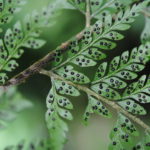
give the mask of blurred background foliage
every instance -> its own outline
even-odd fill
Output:
[[[45,102],[46,96],[51,86],[49,78],[41,75],[35,75],[23,84],[18,87],[19,90],[24,97],[32,102],[34,106],[20,113],[16,120],[9,124],[9,126],[5,129],[0,131],[0,149],[4,148],[5,146],[15,144],[24,139],[28,141],[37,140],[43,138],[47,136],[47,131],[45,123],[45,116],[46,106]],[[86,97],[83,93],[80,97],[76,98],[71,98],[74,105],[74,121],[69,122],[69,126],[70,130],[68,134],[68,142],[65,147],[65,150],[106,150],[109,142],[109,132],[113,126],[115,118],[111,119],[105,119],[98,116],[93,116],[90,121],[89,125],[86,128],[82,123],[82,115],[84,111],[87,101]],[[63,42],[67,40],[83,29],[85,20],[82,14],[75,10],[62,10],[55,16],[53,20],[55,24],[49,28],[43,29],[43,33],[41,36],[46,39],[47,43],[43,48],[36,50],[32,50],[26,49],[24,55],[19,61],[20,67],[14,72],[10,76],[18,73],[26,68],[34,62],[40,58],[45,55],[50,51],[54,49]],[[140,45],[140,35],[142,30],[144,26],[144,20],[143,16],[140,16],[128,32],[124,33],[125,39],[118,43],[118,47],[110,53],[109,57],[106,59],[110,60],[115,56],[121,54],[125,50],[129,50],[136,46]],[[53,0],[27,0],[28,2],[20,13],[16,14],[12,22],[4,26],[4,30],[10,27],[10,29],[17,20],[23,20],[25,15],[32,12],[35,9],[39,11],[50,2]],[[86,74],[90,74],[96,69],[91,70],[88,69]],[[146,73],[149,69],[147,66]],[[3,34],[1,34],[1,38],[3,38]]]

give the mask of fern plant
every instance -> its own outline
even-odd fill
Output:
[[[78,0],[58,1],[54,1],[54,7],[45,7],[41,13],[34,12],[26,17],[22,23],[18,22],[14,25],[13,29],[7,29],[3,38],[0,43],[0,75],[1,85],[0,90],[9,91],[11,87],[20,84],[35,73],[43,74],[49,77],[51,85],[46,101],[47,110],[45,116],[49,136],[40,146],[36,143],[30,144],[20,144],[16,146],[7,147],[5,150],[22,149],[30,149],[45,150],[49,149],[56,150],[62,150],[67,139],[67,133],[68,129],[67,120],[73,120],[73,116],[71,112],[74,108],[70,97],[78,97],[83,91],[87,96],[88,103],[83,116],[83,121],[86,126],[92,113],[94,113],[110,119],[113,115],[109,109],[108,106],[114,109],[118,115],[117,120],[110,134],[110,138],[111,142],[108,148],[110,150],[150,150],[150,127],[139,118],[140,115],[146,115],[147,111],[144,106],[144,104],[150,103],[150,77],[147,75],[141,75],[149,62],[150,56],[149,25],[149,20],[150,14],[149,10],[150,0],[143,1],[133,0]],[[85,16],[85,28],[78,34],[54,50],[22,72],[13,77],[8,79],[8,72],[13,71],[18,65],[15,59],[19,59],[24,51],[22,48],[38,49],[42,47],[46,41],[40,38],[40,33],[44,27],[50,26],[53,13],[57,7],[65,9],[71,9],[75,8]],[[111,61],[106,60],[124,37],[124,31],[128,30],[139,15],[144,15],[146,24],[141,36],[141,42],[140,46],[136,47],[129,51],[125,51],[119,56],[114,56]],[[4,123],[12,120],[18,111],[19,105],[19,111],[31,105],[26,105],[26,101],[22,100],[20,104],[15,96],[13,103],[10,99],[14,90],[9,96],[9,92],[4,95],[4,101],[0,106],[0,118]],[[140,137],[140,131],[136,126],[136,124],[140,126],[145,133],[144,137]],[[85,69],[93,69],[91,72],[92,77],[86,73]],[[15,105],[14,109],[9,113],[8,109],[11,105]],[[44,69],[46,65],[51,69]],[[15,7],[19,6],[14,2]],[[95,72],[93,68],[97,68]]]

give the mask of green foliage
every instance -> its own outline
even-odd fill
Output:
[[[147,79],[145,75],[144,75],[136,82],[134,82],[129,85],[124,92],[122,97],[122,101],[118,103],[128,111],[134,114],[143,115],[146,113],[144,109],[139,104],[138,106],[137,102],[140,103],[149,103],[150,101],[149,102],[150,86],[150,81],[149,76]]]
[[[134,146],[135,142],[134,138],[139,135],[138,131],[137,130],[130,120],[121,114],[120,115],[119,113],[117,122],[115,126],[111,132],[110,137],[112,141],[109,147],[109,150],[118,150],[129,149]]]
[[[136,141],[137,136],[139,136],[139,132],[132,122],[126,117],[124,115],[120,114],[118,114],[118,119],[116,123],[116,124],[112,130],[110,134],[111,144],[109,146],[109,150],[122,150],[126,149],[139,150],[149,150],[150,148],[150,134],[146,131],[144,136],[141,138],[140,142],[137,143]]]
[[[10,124],[10,122],[14,120],[20,112],[28,108],[32,107],[32,103],[26,99],[18,92],[17,93],[17,89],[13,87],[14,88],[9,88],[7,91],[7,92],[4,90],[0,89],[0,129],[2,129],[6,127]]]
[[[2,25],[8,23],[12,20],[14,13],[16,13],[20,11],[22,5],[23,5],[27,2],[24,0],[0,0],[0,28],[1,26]]]
[[[135,147],[134,145],[133,150],[149,150],[150,148],[150,134],[149,133],[145,133],[144,138],[140,141],[142,142],[139,142]]]
[[[8,78],[7,76],[7,72],[11,72],[12,71],[17,67],[20,65],[17,63],[17,59],[19,59],[22,55],[24,51],[23,48],[35,49],[39,49],[40,48],[44,45],[46,41],[42,39],[39,38],[42,27],[43,28],[47,27],[51,25],[50,21],[52,17],[53,9],[52,10],[47,7],[43,9],[41,13],[34,11],[30,16],[30,14],[25,17],[23,24],[19,21],[16,23],[12,29],[7,29],[6,33],[5,34],[4,39],[1,39],[0,42],[0,82],[1,84],[5,83],[6,79]]]
[[[65,132],[68,131],[68,127],[66,123],[64,122],[62,118],[69,120],[72,120],[73,118],[71,112],[70,114],[70,109],[73,109],[73,105],[71,103],[68,98],[65,97],[60,95],[61,94],[65,95],[63,94],[74,96],[78,96],[79,94],[78,90],[64,82],[55,80],[52,79],[52,86],[50,91],[47,97],[46,104],[47,102],[47,107],[48,109],[46,115],[46,120],[50,135],[51,146],[50,144],[51,149],[55,150],[59,150],[63,148],[63,144],[65,143],[66,139],[66,137]]]
[[[55,55],[55,59],[53,62],[53,66],[56,66],[53,70],[66,79],[68,79],[73,82],[84,83],[88,83],[91,81],[84,75],[80,75],[80,72],[77,76],[75,69],[74,71],[72,66],[68,66],[68,63],[70,63],[80,67],[89,67],[94,66],[98,63],[95,60],[103,60],[106,56],[105,52],[107,49],[107,51],[115,48],[116,47],[116,43],[114,41],[122,40],[123,36],[120,32],[119,34],[118,31],[122,31],[127,30],[130,26],[130,25],[139,14],[140,10],[143,5],[138,4],[140,5],[133,5],[131,9],[127,9],[124,13],[122,11],[116,15],[116,19],[114,21],[111,15],[106,15],[103,21],[100,20],[95,23],[91,28],[87,29],[84,31],[82,39],[78,40],[76,39],[72,39],[71,44],[71,46],[69,46],[67,54],[67,58],[63,56],[62,51],[59,47],[56,51]],[[94,60],[93,59],[94,56]]]
[[[52,53],[54,57],[51,71],[46,74],[51,77],[51,88],[46,99],[47,111],[45,117],[50,138],[39,145],[35,143],[30,145],[28,144],[20,143],[19,145],[6,148],[5,150],[15,150],[19,149],[36,150],[62,150],[67,138],[66,133],[68,130],[68,126],[66,122],[72,120],[73,118],[71,111],[74,107],[69,98],[71,97],[77,97],[80,95],[80,91],[84,91],[87,95],[88,103],[84,115],[83,114],[84,123],[87,124],[88,120],[93,113],[109,118],[112,116],[105,104],[105,103],[116,109],[118,113],[118,119],[110,135],[112,142],[109,147],[109,150],[129,150],[133,147],[136,149],[148,150],[150,143],[150,137],[147,131],[145,138],[137,144],[135,140],[135,137],[139,136],[139,133],[134,125],[129,119],[143,125],[146,130],[146,127],[134,115],[145,115],[146,111],[141,104],[150,103],[150,77],[147,78],[144,74],[137,82],[138,73],[144,69],[149,60],[150,54],[149,31],[149,18],[146,18],[146,25],[141,37],[143,44],[137,48],[134,48],[131,52],[127,51],[124,51],[121,56],[114,57],[109,63],[105,59],[117,45],[116,43],[124,38],[122,31],[128,30],[137,17],[143,12],[143,8],[148,4],[149,0],[142,2],[138,2],[135,0],[93,0],[89,1],[83,0],[68,0],[69,4],[65,1],[56,0],[52,6],[44,8],[41,13],[35,11],[31,14],[26,16],[23,22],[18,21],[12,29],[7,29],[3,39],[0,40],[0,85],[4,84],[8,77],[7,73],[12,71],[19,66],[16,59],[19,59],[24,52],[23,48],[34,49],[39,49],[47,42],[40,37],[41,28],[50,27],[52,16],[56,8],[72,8],[71,4],[85,15],[87,11],[87,2],[90,2],[90,8],[91,18],[96,19],[94,25],[84,29],[81,34],[83,36],[76,38],[72,38],[70,41],[70,45],[65,49],[66,53],[64,54],[64,50],[59,47]],[[15,118],[18,112],[31,106],[29,102],[23,99],[21,95],[14,89],[10,89],[7,93],[0,93],[2,99],[0,102],[0,127],[4,127]],[[80,69],[89,69],[93,67],[98,67],[96,72],[92,81],[85,71],[83,74]],[[5,8],[0,2],[0,10],[5,12]],[[11,3],[11,7],[19,7],[14,0],[14,4]],[[46,62],[48,62],[48,58],[51,59],[51,53],[46,58]],[[100,60],[102,64],[98,65]],[[8,7],[10,6],[6,3],[5,3]],[[35,69],[34,67],[28,69]]]
[[[146,62],[148,62],[150,54],[150,43],[146,43],[145,45],[142,45],[138,48],[134,48],[131,53],[131,55],[129,55],[129,51],[125,51],[121,56],[116,56],[109,64],[106,62],[104,62],[99,66],[92,83],[92,87],[91,88],[97,93],[109,99],[114,100],[119,100],[122,98],[121,97],[118,91],[119,89],[119,91],[123,89],[127,86],[127,82],[132,80],[136,78],[137,76],[137,72],[139,72],[143,70],[145,66]],[[131,92],[126,95],[133,93]],[[129,90],[129,88],[126,89]]]
[[[119,10],[124,8],[133,2],[133,0],[127,0],[129,1],[123,0],[100,0],[102,1],[96,0],[91,0],[90,3],[91,16],[96,18],[99,19],[103,18],[103,16],[105,16],[111,13],[111,14],[115,13]],[[68,0],[69,3],[72,4],[75,8],[79,10],[84,14],[86,13],[86,0]]]
[[[39,142],[28,143],[24,141],[20,142],[18,145],[14,146],[9,146],[4,149],[5,150],[49,150],[50,149],[49,144],[49,139],[44,139],[46,140],[43,140]]]
[[[102,116],[109,118],[111,117],[111,113],[109,111],[100,101],[89,95],[88,98],[88,105],[85,112],[83,118],[84,116],[84,121],[86,125],[88,120],[89,119],[91,114],[95,113]]]
[[[62,145],[65,141],[65,133],[68,129],[66,123],[60,118],[62,117],[71,121],[72,116],[67,109],[67,115],[64,110],[59,111],[60,107],[65,107],[59,104],[59,97],[58,93],[63,95],[65,94],[71,96],[78,96],[79,94],[76,89],[72,90],[74,88],[72,85],[68,85],[68,80],[73,83],[84,84],[91,83],[90,79],[84,74],[79,72],[74,69],[78,67],[85,68],[91,67],[97,65],[97,61],[103,60],[107,57],[106,52],[115,48],[116,44],[115,41],[123,40],[124,36],[119,32],[129,29],[131,24],[139,14],[145,3],[140,3],[124,10],[120,9],[119,13],[115,14],[115,20],[112,15],[103,15],[103,19],[96,22],[92,27],[88,28],[83,31],[83,37],[80,39],[71,38],[70,46],[67,49],[64,55],[59,47],[56,49],[55,56],[53,63],[54,68],[51,69],[58,75],[63,78],[63,82],[56,79],[54,82],[52,78],[52,87],[50,91],[51,101],[48,97],[49,104],[47,101],[48,112],[46,114],[46,119],[50,133],[51,137],[52,149],[57,150],[62,150]],[[147,113],[142,106],[131,100],[130,101],[130,105],[126,106],[127,101],[122,97],[121,93],[127,86],[128,81],[131,81],[137,78],[138,74],[137,73],[141,71],[145,68],[145,64],[148,62],[150,53],[150,46],[149,42],[148,42],[138,48],[134,48],[130,55],[129,51],[126,51],[120,56],[115,57],[110,63],[104,62],[100,65],[92,83],[91,89],[101,96],[106,98],[110,100],[115,100],[119,101],[118,104],[128,111],[134,114],[138,114],[143,115]],[[83,117],[86,125],[91,114],[95,113],[102,116],[107,117],[111,117],[109,110],[98,100],[94,97],[88,93],[88,105],[85,112]],[[130,129],[127,128],[123,129],[119,129],[119,133],[123,135],[133,129],[131,122],[129,124]],[[116,140],[119,144],[118,150],[124,147],[125,140],[131,140],[128,136],[122,141]],[[79,6],[75,5],[80,9],[85,10],[84,5],[86,1],[82,1]],[[121,138],[114,135],[112,134],[112,138]],[[122,123],[118,121],[118,126]],[[123,119],[120,119],[123,123]],[[128,133],[132,135],[134,133]]]

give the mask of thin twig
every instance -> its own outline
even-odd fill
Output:
[[[91,15],[90,4],[90,0],[86,0],[86,28],[89,28],[91,24]]]
[[[56,74],[55,74],[51,71],[41,70],[40,73],[50,77],[53,77],[54,79],[63,81],[70,85],[71,85],[82,91],[83,91],[89,95],[94,96],[94,97],[108,105],[114,109],[118,112],[122,113],[123,114],[129,118],[134,122],[141,126],[143,128],[147,131],[150,132],[150,127],[146,124],[140,119],[130,113],[125,110],[120,106],[112,100],[107,99],[101,96],[93,91],[87,87],[81,85],[75,84],[70,81],[68,81],[61,77]]]

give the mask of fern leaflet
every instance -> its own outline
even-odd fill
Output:
[[[0,94],[0,98],[1,96],[0,101],[0,129],[2,129],[8,126],[12,120],[13,121],[16,118],[18,113],[25,109],[32,107],[32,103],[27,100],[18,92],[17,92],[16,88],[12,87],[14,88],[11,88],[6,92],[1,89]],[[10,100],[11,98],[11,102]]]
[[[121,114],[120,115],[119,113],[117,122],[115,126],[111,132],[110,137],[112,141],[112,142],[109,147],[109,150],[122,150],[129,149],[135,145],[135,143],[134,138],[139,135],[139,134],[136,128],[135,127],[128,118]]]
[[[23,5],[27,2],[24,0],[0,0],[0,26],[9,22],[10,22],[13,17],[13,14],[19,11],[20,11],[22,5]]]

